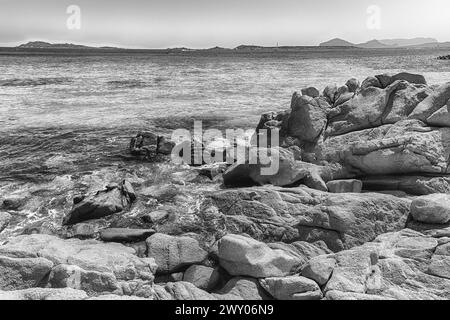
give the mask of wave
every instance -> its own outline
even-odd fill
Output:
[[[58,85],[72,82],[73,80],[72,78],[62,77],[51,77],[49,78],[27,78],[23,79],[17,78],[2,80],[0,80],[0,86],[9,87],[35,86],[52,85]]]

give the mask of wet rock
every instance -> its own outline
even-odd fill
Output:
[[[120,185],[108,185],[105,190],[99,191],[94,195],[86,198],[73,206],[72,210],[67,214],[63,221],[63,225],[71,225],[88,220],[97,219],[121,212],[127,209],[136,198],[136,196],[131,186],[127,181],[123,181]]]
[[[89,297],[87,295],[85,291],[69,288],[31,288],[27,289],[10,291],[0,291],[0,300],[60,300],[83,300]]]
[[[119,228],[107,228],[109,229],[104,229],[100,231],[100,237],[102,241],[109,242],[136,242],[140,241],[145,240],[156,232],[152,229],[141,229]]]
[[[172,273],[193,264],[200,264],[207,256],[207,252],[201,248],[197,240],[189,237],[177,237],[158,233],[151,236],[146,240],[148,249],[148,256],[154,258],[158,266],[157,273]]]
[[[300,263],[299,259],[279,249],[272,249],[268,246],[251,238],[238,235],[228,235],[219,240],[219,258],[220,264],[230,275],[241,276],[250,276],[256,278],[267,277],[284,276],[293,273]]]
[[[410,212],[410,200],[382,194],[370,193],[354,193],[336,194],[318,191],[303,187],[294,188],[259,187],[219,191],[210,194],[204,205],[212,206],[218,210],[220,214],[213,220],[208,222],[217,229],[233,230],[234,233],[247,233],[253,238],[265,242],[324,241],[331,250],[336,251],[352,247],[374,239],[378,235],[386,232],[399,230],[404,228]]]
[[[25,205],[30,195],[28,194],[24,195],[21,194],[17,195],[11,195],[4,198],[2,204],[2,208],[6,210],[10,210],[15,211],[19,210],[21,207]]]
[[[183,281],[192,283],[197,287],[203,290],[210,291],[216,287],[220,281],[220,277],[219,272],[215,269],[210,267],[199,265],[191,265],[185,272],[183,277]]]
[[[240,277],[235,277],[228,281],[226,285],[216,293],[214,295],[217,299],[222,300],[268,300],[269,298],[267,294],[263,289],[259,283],[257,279],[252,278]]]
[[[261,279],[260,282],[261,286],[268,292],[277,300],[320,300],[322,297],[322,293],[317,283],[307,278],[296,275],[292,275],[294,276]]]
[[[25,289],[38,286],[49,273],[53,267],[53,263],[47,259],[39,257],[23,257],[5,256],[0,253],[0,290],[4,290],[8,291],[13,290]]]
[[[1,232],[8,226],[11,219],[11,215],[5,212],[1,212],[0,210],[0,232]]]
[[[360,193],[362,190],[362,182],[359,180],[353,179],[349,179],[351,180],[336,180],[327,182],[327,187],[329,192],[334,193]]]
[[[411,213],[414,220],[421,222],[433,224],[445,224],[450,222],[450,194],[432,194],[430,195],[422,196],[417,198],[412,201],[411,206]]]
[[[162,221],[168,218],[169,214],[169,212],[165,210],[156,210],[158,211],[153,211],[143,216],[142,219],[146,222],[153,223],[157,223]]]

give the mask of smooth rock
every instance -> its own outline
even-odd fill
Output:
[[[411,213],[414,220],[421,222],[433,224],[445,224],[450,222],[450,194],[432,194],[430,195],[422,196],[417,198],[412,201],[411,206]]]
[[[218,243],[219,249],[219,258],[220,264],[230,275],[241,276],[250,276],[256,278],[272,277],[289,275],[295,271],[300,262],[297,258],[281,250],[271,248],[265,244],[245,236],[229,234],[223,237]]]
[[[7,290],[5,291],[24,289],[35,287],[39,285],[50,272],[53,266],[53,263],[47,259],[39,257],[32,257],[22,258],[3,256],[0,252],[0,290]]]
[[[402,72],[394,75],[389,74],[377,75],[376,77],[380,82],[382,87],[385,88],[390,85],[396,81],[406,81],[412,84],[419,84],[426,85],[427,83],[423,75],[418,74],[414,74],[406,72]]]
[[[302,88],[301,93],[302,95],[312,97],[310,98],[315,98],[320,96],[320,94],[319,90],[314,87],[312,87]]]
[[[187,282],[170,282],[163,287],[156,285],[154,287],[156,300],[197,300],[195,301],[204,300],[217,300],[214,296],[198,288],[191,283]]]
[[[425,122],[425,121],[437,111],[446,105],[450,98],[450,82],[447,83],[440,86],[436,89],[425,99],[419,104],[409,116],[409,119],[417,119]]]
[[[347,88],[348,86],[349,92],[355,93],[359,88],[360,86],[360,82],[356,79],[354,78],[350,78],[346,83]]]
[[[158,233],[151,236],[147,239],[148,257],[154,258],[158,266],[157,273],[173,273],[185,267],[195,264],[200,264],[207,256],[207,252],[201,248],[198,241],[192,238],[183,236],[181,237],[177,237]]]
[[[318,256],[311,258],[303,268],[300,274],[305,277],[313,280],[321,286],[327,283],[333,271],[336,264],[336,260],[333,255],[321,255],[323,256]]]
[[[426,119],[426,123],[430,125],[431,126],[450,127],[450,100],[449,100],[446,105],[441,108],[435,112]]]
[[[379,80],[375,77],[368,77],[362,82],[361,86],[361,90],[364,90],[370,88],[370,87],[381,88],[382,86]]]
[[[192,283],[197,287],[203,290],[210,291],[216,287],[220,280],[219,273],[213,268],[205,266],[199,265],[191,265],[185,272],[183,277],[183,281]]]

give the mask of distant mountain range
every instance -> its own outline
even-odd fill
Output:
[[[41,41],[33,41],[20,45],[11,49],[15,50],[20,49],[28,50],[27,49],[67,50],[86,51],[92,50],[127,51],[146,51],[166,53],[170,54],[174,53],[191,52],[209,52],[213,53],[232,52],[266,52],[268,53],[278,51],[295,51],[318,48],[317,46],[277,46],[269,47],[253,45],[241,45],[233,49],[219,47],[215,47],[206,49],[192,49],[183,47],[179,48],[157,49],[127,49],[115,47],[96,47],[67,43],[52,43]],[[363,43],[355,44],[339,38],[337,38],[321,43],[319,47],[337,48],[336,47],[349,49],[353,48],[372,49],[405,48],[441,48],[445,49],[450,48],[450,42],[439,42],[435,39],[431,38],[396,39],[373,40]]]
[[[339,38],[336,38],[322,43],[318,46],[323,47],[351,47],[371,49],[398,48],[450,48],[450,42],[445,42],[439,43],[436,39],[432,38],[424,38],[402,39],[390,39],[376,40],[376,39],[363,43],[355,44]]]

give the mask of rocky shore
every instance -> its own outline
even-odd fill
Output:
[[[286,111],[262,114],[251,144],[245,145],[247,152],[266,150],[272,162],[279,158],[279,171],[269,176],[260,174],[268,163],[218,163],[193,166],[171,164],[170,155],[176,146],[168,137],[152,132],[141,132],[131,139],[128,156],[144,165],[139,172],[129,172],[102,185],[92,178],[84,180],[84,194],[70,194],[71,182],[62,182],[53,190],[52,206],[65,210],[64,216],[29,226],[20,225],[20,209],[33,207],[28,194],[1,194],[0,225],[0,299],[39,300],[61,299],[246,300],[274,299],[299,300],[450,299],[450,83],[429,86],[423,76],[409,73],[371,76],[361,82],[352,78],[343,86],[329,85],[322,92],[311,86],[293,94],[291,105]],[[226,158],[232,145],[218,141],[213,145],[188,143]],[[279,132],[279,144],[261,147],[260,142],[270,137]],[[159,170],[150,175],[146,165],[150,163]]]

